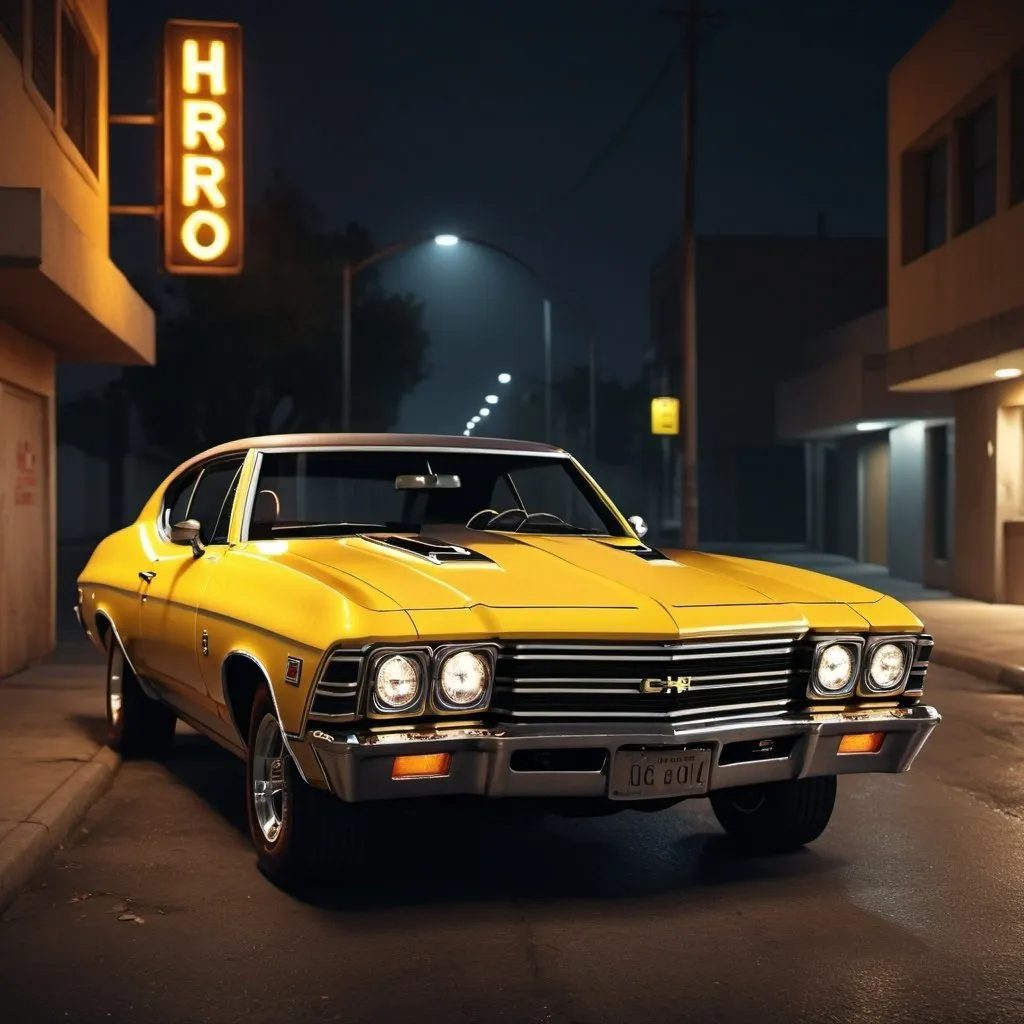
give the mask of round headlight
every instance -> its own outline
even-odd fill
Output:
[[[904,649],[899,645],[892,643],[883,643],[874,650],[869,667],[869,681],[872,688],[880,690],[890,690],[896,688],[902,679],[906,661],[906,655]]]
[[[822,650],[818,663],[816,674],[816,687],[823,692],[840,692],[850,683],[854,668],[853,653],[848,646],[841,644],[833,644]]]
[[[384,659],[377,668],[374,683],[377,700],[382,708],[391,711],[403,710],[414,704],[419,696],[420,684],[420,674],[417,664],[409,658],[402,655],[394,655]]]
[[[487,688],[489,671],[488,663],[484,657],[472,651],[461,651],[447,658],[442,667],[439,680],[441,692],[445,700],[456,706],[469,706],[478,702],[483,696]]]

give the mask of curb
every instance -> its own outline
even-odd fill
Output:
[[[107,790],[121,763],[121,757],[104,745],[92,758],[74,771],[27,819],[19,823],[0,843],[0,913],[7,909],[34,874],[77,828],[90,808]]]
[[[1013,692],[1024,694],[1024,667],[1010,665],[953,648],[936,644],[930,659],[931,663],[961,671],[995,683]]]

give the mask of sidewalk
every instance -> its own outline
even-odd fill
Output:
[[[35,871],[73,832],[91,805],[107,788],[120,761],[104,744],[104,669],[99,654],[80,635],[78,639],[60,642],[50,660],[0,681],[0,830],[0,914]]]

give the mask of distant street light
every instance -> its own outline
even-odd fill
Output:
[[[500,373],[498,376],[498,382],[502,384],[507,384],[511,382],[511,375],[507,373]]]
[[[457,245],[459,241],[458,236],[451,234],[441,234],[436,236],[434,240],[437,245],[448,247]]]
[[[498,395],[490,394],[485,397],[485,401],[490,404],[497,404],[499,400]]]
[[[473,417],[471,421],[474,425],[480,422],[481,417],[478,415]]]

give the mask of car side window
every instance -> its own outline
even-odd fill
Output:
[[[234,489],[244,456],[220,459],[205,468],[197,484],[188,507],[187,517],[199,521],[201,527],[200,536],[204,544],[217,543],[214,539],[220,523],[222,511],[227,506],[223,530],[224,538],[220,543],[226,542],[227,522],[230,512],[229,496],[233,497]]]
[[[184,520],[194,490],[195,484],[202,470],[196,468],[185,473],[170,485],[165,495],[164,506],[160,525],[165,534],[169,532],[171,526]]]

